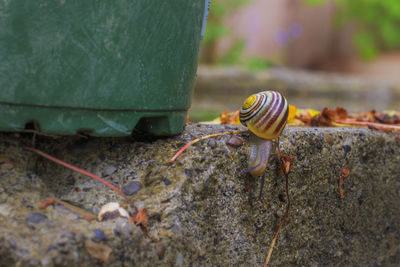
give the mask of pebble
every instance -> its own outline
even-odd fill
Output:
[[[231,146],[234,147],[238,147],[243,145],[243,140],[241,138],[234,136],[232,136],[226,143],[226,144]]]
[[[165,177],[163,180],[164,184],[167,186],[171,184],[172,183],[169,179]]]
[[[134,181],[130,181],[122,187],[122,192],[127,195],[132,195],[141,189],[142,186],[141,183]]]
[[[96,242],[100,242],[108,239],[107,238],[107,237],[103,230],[101,229],[96,228],[96,229],[93,230],[93,231],[95,235],[92,239],[92,241]]]
[[[216,141],[214,139],[210,139],[208,142],[208,146],[212,148],[215,148],[216,146]]]
[[[42,221],[47,219],[47,216],[43,214],[34,212],[29,214],[28,223],[36,223],[34,224],[38,223],[42,222]]]
[[[114,166],[108,166],[104,169],[103,174],[107,176],[112,174],[118,169]]]

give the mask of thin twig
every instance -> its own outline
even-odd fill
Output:
[[[72,165],[50,155],[37,149],[28,147],[25,147],[22,149],[27,150],[33,152],[42,156],[46,158],[63,166],[83,174],[88,176],[102,183],[108,187],[115,191],[128,201],[128,202],[134,209],[136,213],[139,212],[137,208],[131,200],[116,187],[110,183],[103,179],[91,173],[79,168]]]
[[[355,126],[361,126],[372,127],[381,129],[396,130],[400,130],[400,125],[394,125],[379,123],[371,122],[357,121],[348,119],[344,119],[344,120],[339,119],[335,121],[338,123],[340,123],[347,124]]]
[[[276,232],[272,242],[267,256],[265,261],[264,266],[265,267],[267,266],[270,260],[274,246],[275,244],[280,231],[289,213],[291,203],[290,199],[288,183],[288,175],[290,171],[290,168],[288,171],[285,167],[285,163],[283,159],[281,157],[281,153],[279,147],[279,137],[276,141],[276,146],[278,157],[279,163],[283,172],[285,176],[285,185],[287,201],[287,205],[286,210],[283,216],[280,224]]]
[[[190,146],[193,145],[193,144],[205,139],[218,136],[223,135],[237,134],[244,133],[248,132],[248,130],[245,130],[241,131],[235,131],[218,133],[207,135],[193,140],[183,146],[168,162],[169,163],[173,163],[180,154]]]

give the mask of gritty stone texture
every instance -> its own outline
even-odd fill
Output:
[[[101,266],[101,262],[89,254],[84,244],[98,236],[98,242],[113,250],[105,266],[262,266],[286,205],[284,178],[280,175],[275,153],[270,157],[270,166],[265,174],[265,186],[262,201],[258,201],[260,181],[245,173],[249,149],[248,134],[238,135],[245,141],[241,147],[230,147],[226,143],[230,136],[215,137],[215,146],[209,146],[207,139],[190,147],[172,164],[167,163],[170,157],[188,141],[207,134],[245,128],[238,126],[188,125],[181,136],[149,141],[138,141],[133,138],[97,138],[81,139],[73,137],[54,139],[36,136],[37,148],[93,173],[101,174],[109,166],[114,166],[117,170],[106,179],[121,188],[135,176],[142,185],[142,189],[130,197],[140,209],[145,206],[149,220],[149,238],[138,227],[124,218],[101,222],[87,221],[60,205],[50,206],[42,210],[38,208],[41,202],[52,195],[96,214],[105,203],[116,201],[128,207],[125,199],[96,181],[58,165],[21,148],[31,146],[32,137],[26,134],[0,134],[0,155],[11,158],[15,163],[12,169],[0,168],[0,266]],[[358,128],[293,128],[284,130],[280,142],[281,152],[295,157],[289,183],[292,205],[288,219],[279,236],[270,262],[272,266],[369,266],[373,265],[396,266],[400,263],[400,171],[398,165],[400,161],[400,148],[394,135]],[[338,185],[341,169],[349,165],[350,173],[343,183],[344,200],[339,198]],[[27,218],[34,213],[40,213],[47,217],[38,224],[28,223]]]
[[[113,174],[117,169],[115,166],[107,166],[104,170],[103,174],[106,176]]]

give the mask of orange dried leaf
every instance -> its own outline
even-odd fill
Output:
[[[145,207],[144,209],[143,207],[142,209],[140,209],[138,213],[137,213],[135,217],[134,222],[137,225],[135,226],[140,226],[142,230],[143,230],[146,236],[148,236],[148,220]]]
[[[324,108],[322,112],[319,114],[311,118],[311,126],[332,126],[332,120],[333,122],[336,116],[336,111],[332,110],[327,109],[329,108]]]
[[[312,117],[316,116],[316,115],[320,114],[320,112],[312,109],[297,109],[296,116],[295,114],[295,119],[299,120],[305,124],[305,126],[310,126]],[[302,124],[298,123],[296,124],[300,125]]]
[[[399,124],[400,122],[400,114],[391,112],[392,113],[382,112],[376,112],[374,115],[375,118],[378,122],[386,124]]]
[[[228,111],[230,110],[226,110],[220,114],[219,119],[221,124],[238,124],[238,121],[240,124],[239,117],[239,110],[232,112]]]
[[[288,175],[291,169],[292,164],[294,160],[294,157],[285,155],[282,154],[281,157],[281,162],[282,160],[284,174]]]
[[[375,110],[371,110],[367,112],[363,112],[358,114],[354,116],[352,116],[356,121],[365,122],[376,122],[375,115],[376,111]]]
[[[41,203],[39,207],[39,209],[44,209],[48,206],[50,205],[54,205],[55,203],[55,198],[53,197],[51,197]]]
[[[347,119],[348,115],[348,114],[347,110],[341,107],[337,107],[336,110],[336,117],[340,119]]]
[[[348,166],[346,166],[341,169],[341,174],[339,180],[339,188],[340,198],[343,199],[344,197],[342,185],[343,185],[343,180],[348,177],[350,171]]]

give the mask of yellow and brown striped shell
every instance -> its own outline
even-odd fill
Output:
[[[250,131],[259,137],[264,139],[271,140],[276,139],[281,133],[286,124],[288,117],[288,104],[285,98],[279,93],[275,91],[265,91],[249,96],[244,102],[240,111],[239,117],[242,124],[248,127]]]

